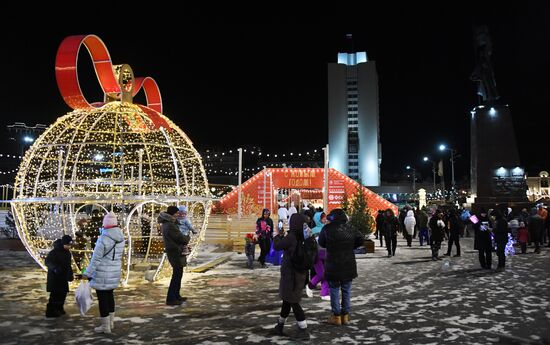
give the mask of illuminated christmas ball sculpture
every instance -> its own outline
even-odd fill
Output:
[[[159,89],[152,78],[135,78],[129,65],[112,65],[108,51],[102,41],[95,35],[67,37],[60,45],[56,59],[56,72],[57,82],[65,101],[74,111],[62,116],[41,135],[26,153],[17,174],[12,207],[19,235],[29,252],[41,267],[45,268],[44,259],[51,246],[52,241],[68,233],[78,242],[73,248],[74,268],[79,270],[86,267],[92,252],[94,233],[103,214],[111,210],[115,212],[126,238],[126,250],[122,281],[127,283],[130,270],[137,264],[151,269],[153,279],[168,275],[170,267],[163,253],[164,246],[157,222],[158,214],[169,205],[186,205],[198,235],[192,236],[190,260],[196,256],[199,243],[203,240],[211,205],[211,197],[201,158],[184,132],[162,114],[162,104]],[[83,96],[79,85],[76,66],[79,49],[85,45],[93,60],[97,76],[105,95],[104,102],[89,104]],[[147,106],[132,104],[132,98],[141,88],[145,91]],[[77,239],[77,232],[86,236]]]

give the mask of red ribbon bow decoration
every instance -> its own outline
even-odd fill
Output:
[[[86,47],[92,59],[95,71],[102,89],[107,99],[116,100],[124,100],[124,94],[133,97],[143,88],[147,101],[147,106],[138,105],[149,117],[157,129],[162,127],[170,130],[170,126],[162,116],[162,100],[159,88],[154,79],[149,77],[141,78],[133,78],[133,73],[128,65],[121,65],[113,66],[108,50],[102,40],[94,35],[76,35],[67,37],[63,40],[57,51],[55,68],[57,84],[66,104],[73,109],[88,109],[100,107],[105,103],[89,103],[85,98],[80,87],[77,71],[77,62],[79,51],[82,45]],[[118,79],[115,71],[119,74]]]

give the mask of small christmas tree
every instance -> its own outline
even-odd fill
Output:
[[[342,200],[341,209],[345,212],[347,213],[349,209],[350,206],[348,198],[346,192],[343,197],[343,202]]]
[[[5,237],[10,238],[18,238],[18,235],[14,219],[11,210],[8,210],[8,212],[5,217],[5,227],[2,228],[2,231]]]
[[[350,225],[351,225],[361,232],[364,236],[366,238],[373,232],[374,228],[374,219],[368,206],[365,194],[361,185],[359,185],[356,191],[353,196],[350,207]]]
[[[243,193],[242,197],[241,206],[242,215],[247,216],[257,214],[261,214],[262,210],[262,209],[261,205],[257,204],[256,201],[252,195]],[[238,210],[238,206],[233,207],[227,210],[227,213],[232,214],[237,214]]]

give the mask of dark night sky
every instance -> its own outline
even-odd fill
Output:
[[[443,141],[464,155],[456,164],[457,175],[466,174],[469,163],[469,111],[478,103],[474,85],[468,78],[474,67],[472,24],[488,24],[493,43],[493,67],[502,101],[511,106],[522,161],[531,175],[550,167],[548,136],[550,125],[547,99],[550,93],[550,12],[539,5],[522,4],[510,8],[501,1],[497,11],[460,4],[465,8],[398,7],[376,10],[301,12],[267,8],[252,15],[236,9],[232,12],[197,10],[175,11],[168,8],[152,13],[144,10],[133,19],[114,20],[69,16],[11,17],[0,23],[4,37],[4,47],[10,47],[0,57],[3,69],[1,126],[15,121],[50,124],[68,110],[57,89],[54,71],[55,53],[62,38],[75,34],[97,34],[106,44],[114,62],[131,64],[136,76],[154,76],[161,89],[166,114],[182,128],[198,147],[209,145],[237,146],[259,144],[266,152],[321,148],[327,141],[327,63],[335,62],[337,53],[346,49],[344,34],[353,33],[355,51],[367,51],[370,60],[376,60],[379,78],[381,140],[383,151],[383,175],[400,170],[407,164],[422,166],[421,159],[425,153],[438,159],[437,145]],[[80,54],[79,65],[81,79],[94,81],[83,86],[88,100],[101,100],[99,85],[92,79],[93,73],[88,54]],[[424,165],[422,172],[429,175],[429,167]],[[143,20],[147,12],[151,19]]]

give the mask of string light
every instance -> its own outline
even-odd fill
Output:
[[[0,154],[0,158],[7,157],[5,158],[21,159],[22,159],[22,156],[15,155],[11,154]]]
[[[4,171],[0,171],[0,174],[6,175],[7,174],[11,174],[17,172],[17,169],[12,169],[14,170]]]
[[[243,153],[246,153],[251,156],[257,156],[276,157],[276,158],[280,156],[285,157],[288,155],[290,156],[294,156],[294,154],[298,156],[312,156],[319,151],[316,149],[303,152],[295,153],[266,153],[259,150],[253,149],[243,149]],[[228,156],[234,153],[236,155],[238,150],[231,150],[214,153],[212,158],[210,153],[205,155],[207,159],[212,159],[213,157],[218,158],[218,156]],[[211,152],[211,150],[207,150],[206,153]]]
[[[88,216],[93,206],[103,214],[108,210],[113,210],[117,215],[127,241],[123,274],[127,277],[131,264],[145,262],[158,266],[155,277],[167,276],[170,272],[170,266],[164,259],[162,237],[157,230],[157,215],[170,204],[183,204],[187,206],[194,225],[200,234],[191,239],[192,253],[187,257],[191,261],[198,253],[198,245],[204,238],[211,205],[211,195],[201,158],[184,132],[162,114],[170,128],[155,127],[149,115],[140,107],[131,103],[114,101],[99,108],[75,110],[61,117],[42,134],[27,151],[21,162],[15,181],[12,208],[19,235],[31,255],[44,268],[44,259],[51,246],[52,241],[67,233],[75,238],[77,230],[92,234],[100,225]],[[86,267],[92,252],[89,241],[84,240],[84,247],[74,248],[75,266],[79,270]]]

